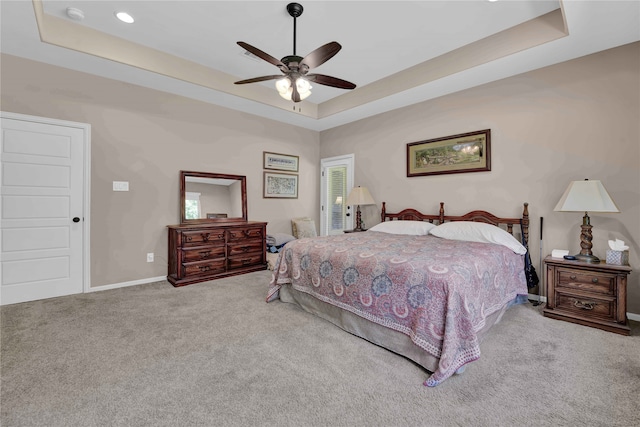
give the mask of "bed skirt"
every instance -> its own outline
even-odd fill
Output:
[[[283,285],[280,289],[279,296],[280,300],[287,303],[294,303],[306,311],[324,319],[352,334],[413,361],[431,373],[435,372],[438,367],[439,359],[435,357],[413,343],[409,336],[397,331],[369,321],[355,314],[319,300],[303,292],[298,291],[289,285]],[[509,303],[499,310],[487,317],[485,326],[478,333],[478,339],[480,343],[490,328],[499,321],[504,313],[513,303]],[[459,372],[465,370],[461,368]]]

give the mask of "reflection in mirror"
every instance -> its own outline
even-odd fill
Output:
[[[191,172],[181,171],[181,222],[206,222],[246,220],[246,177],[242,176],[199,172]]]

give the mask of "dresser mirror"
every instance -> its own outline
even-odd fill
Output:
[[[216,222],[235,221],[247,221],[246,176],[188,171],[180,171],[180,194],[181,224]]]

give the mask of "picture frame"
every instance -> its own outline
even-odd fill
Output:
[[[407,177],[474,172],[491,171],[491,129],[477,131],[410,143],[407,144]]]
[[[207,213],[206,216],[207,219],[214,219],[227,218],[229,214],[225,213]]]
[[[277,172],[272,172],[264,171],[263,190],[263,198],[277,198],[298,199],[298,175],[294,174]]]
[[[299,172],[299,156],[290,155],[278,153],[267,152],[263,152],[263,169],[275,170],[279,170],[293,172]]]

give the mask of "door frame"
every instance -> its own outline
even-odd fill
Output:
[[[83,138],[84,152],[82,161],[83,169],[83,187],[82,198],[83,214],[82,229],[83,233],[82,248],[82,271],[83,293],[89,292],[91,286],[90,265],[90,222],[91,168],[91,124],[42,117],[2,111],[0,111],[0,118],[4,118],[29,122],[81,129],[83,132]],[[2,263],[0,263],[0,279],[2,276]],[[0,212],[2,208],[2,199],[0,196]],[[2,184],[2,175],[0,172],[0,187]],[[1,166],[2,154],[0,151],[0,164]]]
[[[343,163],[347,165],[347,195],[349,194],[354,185],[355,173],[355,154],[348,154],[326,158],[321,159],[321,175],[320,179],[321,183],[320,202],[321,211],[320,212],[320,235],[327,235],[328,226],[327,221],[327,216],[325,213],[325,209],[328,205],[326,194],[327,194],[327,178],[325,174],[325,170],[329,163]],[[347,217],[346,225],[347,229],[353,228],[353,215]]]

